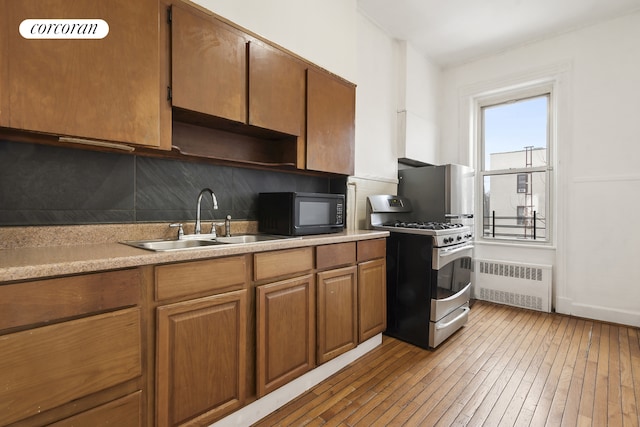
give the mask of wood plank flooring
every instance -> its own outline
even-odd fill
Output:
[[[468,324],[434,351],[427,351],[384,335],[382,345],[259,422],[254,426],[590,426],[640,426],[640,329],[559,315],[544,313],[478,301],[473,306]]]

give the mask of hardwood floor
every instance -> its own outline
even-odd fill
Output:
[[[640,329],[533,311],[478,301],[473,306],[468,324],[434,351],[427,351],[384,335],[382,345],[282,408],[254,425],[259,426],[465,426],[640,426]]]

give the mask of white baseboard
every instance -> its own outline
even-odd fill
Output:
[[[565,297],[556,297],[556,312],[569,315],[573,315],[578,317],[597,320],[619,324],[640,327],[640,312],[636,311],[623,310],[614,308],[577,303],[570,299]]]
[[[211,427],[218,427],[227,426],[234,427],[251,425],[283,406],[313,387],[336,373],[351,363],[382,344],[382,334],[378,334],[351,350],[321,365],[309,372],[233,413],[211,425]]]

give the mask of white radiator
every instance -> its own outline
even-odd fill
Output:
[[[542,311],[551,312],[552,284],[552,267],[548,265],[525,264],[488,260],[480,260],[476,259],[474,269],[474,295],[476,299],[483,300]]]

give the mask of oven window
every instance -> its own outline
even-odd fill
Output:
[[[330,217],[330,212],[331,204],[328,202],[306,201],[300,201],[299,206],[299,225],[302,226],[331,224]]]
[[[472,261],[471,257],[463,257],[447,264],[439,269],[437,275],[437,299],[444,299],[454,295],[466,287],[471,281],[471,267]]]

